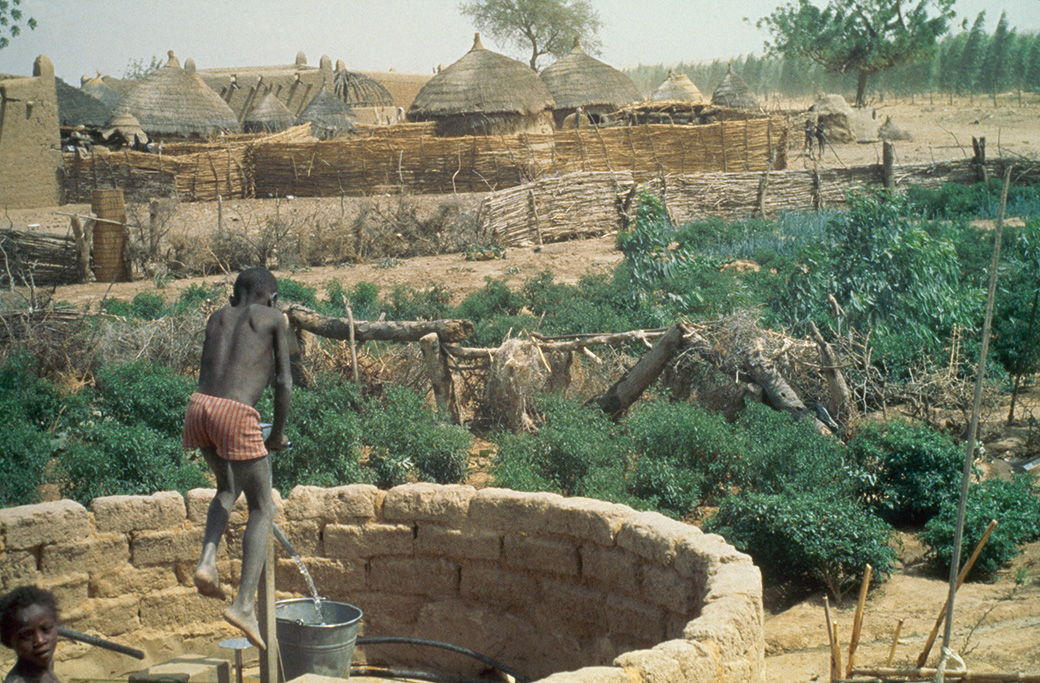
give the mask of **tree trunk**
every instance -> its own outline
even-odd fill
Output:
[[[865,93],[868,80],[871,74],[869,71],[861,70],[858,74],[857,83],[856,106],[862,108],[865,104]]]
[[[614,419],[619,418],[659,376],[667,364],[683,344],[684,331],[681,325],[677,324],[670,328],[666,334],[659,339],[645,356],[606,391],[600,395],[589,400],[588,405],[595,404]]]
[[[814,323],[810,323],[810,331],[818,347],[824,374],[828,383],[829,399],[827,407],[829,413],[835,418],[844,422],[853,412],[852,394],[839,367],[836,354],[830,344],[826,342]]]
[[[746,357],[744,363],[745,367],[756,383],[763,388],[768,398],[768,402],[774,409],[789,412],[798,417],[810,416],[816,429],[821,433],[828,433],[826,426],[810,411],[776,368],[772,361],[765,356],[764,350],[760,343]]]
[[[431,332],[420,338],[420,345],[431,381],[435,400],[439,410],[446,414],[451,415],[452,420],[457,424],[460,420],[454,398],[454,387],[449,367],[445,356],[436,333]]]
[[[354,321],[354,338],[356,342],[377,341],[416,342],[429,333],[436,333],[442,343],[457,343],[473,334],[473,323],[468,320],[448,319],[431,321]],[[324,316],[301,305],[293,303],[281,308],[288,316],[291,323],[317,335],[340,340],[349,340],[351,327],[347,319]]]

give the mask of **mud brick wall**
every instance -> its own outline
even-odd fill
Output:
[[[0,209],[28,208],[59,205],[63,200],[63,179],[54,67],[48,57],[40,55],[33,63],[33,77],[18,77],[0,80]]]
[[[364,611],[362,636],[404,636],[448,642],[488,655],[529,675],[555,683],[652,681],[656,683],[764,681],[761,578],[753,563],[718,537],[660,515],[594,500],[498,489],[412,484],[384,491],[364,484],[333,488],[297,487],[278,507],[277,522],[300,554],[324,597],[356,605]],[[152,664],[177,649],[216,654],[216,642],[233,634],[219,617],[224,604],[198,596],[191,582],[212,489],[196,489],[183,497],[176,492],[95,499],[89,510],[71,500],[0,510],[0,590],[31,582],[52,589],[62,602],[66,626],[145,649]],[[450,653],[413,646],[384,645],[359,647],[354,661],[476,674],[483,665]],[[237,580],[246,511],[241,500],[232,517],[219,565],[224,584],[232,591]],[[293,560],[279,548],[275,583],[279,600],[305,595],[305,583]],[[105,669],[106,664],[87,665],[100,651],[62,642],[57,673]]]

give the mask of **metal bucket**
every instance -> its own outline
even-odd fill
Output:
[[[362,610],[349,604],[331,601],[322,601],[321,606],[326,623],[321,624],[312,598],[302,598],[277,602],[275,606],[276,630],[281,660],[281,666],[286,681],[308,673],[348,678],[354,649],[362,615]]]

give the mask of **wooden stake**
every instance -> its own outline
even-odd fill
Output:
[[[840,679],[842,670],[841,661],[841,654],[839,633],[837,621],[832,621],[831,626],[834,636],[832,644],[832,660],[834,667],[832,674],[832,681]]]
[[[963,567],[957,578],[955,591],[962,585],[986,543],[993,530],[998,526],[997,520],[991,520],[973,553]],[[927,660],[946,615],[949,597],[944,602],[933,628],[922,651],[917,659],[917,666],[922,668]]]
[[[277,683],[279,679],[278,670],[278,646],[276,634],[275,595],[274,577],[275,573],[275,554],[273,542],[273,534],[269,534],[267,540],[267,557],[259,581],[257,601],[257,615],[262,636],[266,645],[266,649],[259,652],[260,676],[261,683]]]
[[[904,621],[901,617],[898,621],[895,629],[891,646],[886,662],[886,667],[890,667],[893,660],[895,651]]]
[[[355,331],[355,327],[352,308],[348,300],[346,303],[346,310],[348,322],[348,330],[349,348],[352,370],[352,379],[355,384],[359,383],[359,373],[356,349]]]
[[[832,624],[829,605],[829,598],[825,595],[823,600],[830,655],[830,672],[832,681],[839,676],[837,664],[835,660],[834,654],[836,650],[835,634],[832,628]]]
[[[853,628],[850,640],[848,660],[845,675],[846,679],[850,677],[856,651],[860,635],[866,599],[872,574],[872,565],[866,564],[856,609],[854,615]]]

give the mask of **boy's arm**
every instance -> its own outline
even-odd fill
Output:
[[[284,430],[291,401],[292,383],[288,339],[288,329],[285,315],[279,311],[275,311],[276,318],[273,343],[275,368],[274,383],[274,411],[271,433],[266,443],[268,450],[280,450],[285,448],[288,443],[284,435]]]

